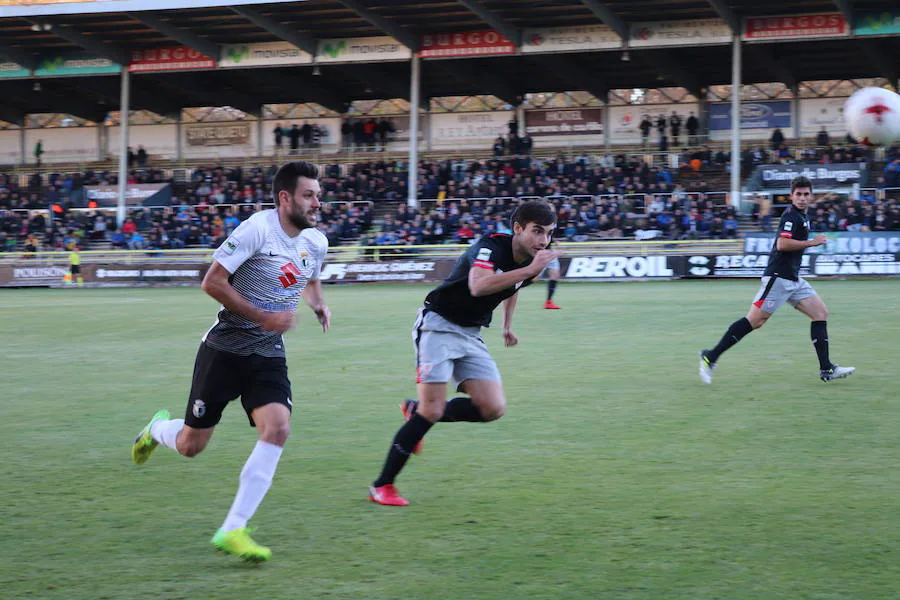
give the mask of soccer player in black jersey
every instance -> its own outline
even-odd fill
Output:
[[[493,234],[482,237],[460,256],[448,278],[428,294],[415,322],[413,333],[416,355],[416,378],[419,401],[407,400],[401,405],[406,422],[395,435],[381,473],[370,488],[369,499],[382,505],[405,506],[409,502],[396,491],[394,481],[412,453],[417,453],[423,437],[437,421],[489,422],[498,419],[503,415],[506,405],[500,374],[481,336],[481,328],[490,325],[494,308],[504,303],[502,333],[506,347],[516,346],[518,339],[510,327],[519,289],[531,283],[559,253],[548,249],[556,223],[556,211],[544,201],[528,201],[519,206],[513,217],[513,234]],[[459,390],[467,394],[447,401],[447,383],[452,380],[459,383]]]
[[[712,374],[721,355],[753,330],[760,328],[785,301],[812,319],[811,328],[811,337],[820,365],[820,378],[826,382],[839,378],[847,377],[855,371],[855,367],[842,367],[830,362],[827,329],[828,312],[824,303],[809,283],[799,276],[803,254],[806,248],[822,245],[827,241],[825,235],[820,233],[813,240],[809,240],[809,223],[806,213],[808,205],[812,202],[812,185],[809,179],[801,176],[792,180],[790,197],[792,204],[783,212],[779,225],[778,234],[762,279],[761,286],[746,316],[731,324],[719,343],[712,350],[701,350],[699,372],[702,381],[707,384],[712,383]]]

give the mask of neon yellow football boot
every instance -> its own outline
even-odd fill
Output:
[[[220,527],[210,542],[220,551],[240,557],[246,561],[251,562],[262,562],[270,559],[272,554],[270,549],[256,543],[249,535],[252,529],[247,527],[242,527],[225,533]]]
[[[158,442],[151,437],[150,430],[152,425],[157,421],[170,419],[170,413],[166,410],[161,410],[154,414],[149,423],[144,427],[136,438],[132,447],[131,456],[134,463],[139,465],[145,463],[149,458],[154,449],[158,446]]]

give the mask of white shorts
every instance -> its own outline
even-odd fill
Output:
[[[796,281],[778,277],[764,276],[761,280],[761,286],[752,304],[772,315],[786,300],[794,307],[804,299],[816,295],[815,291],[809,283],[801,277]]]

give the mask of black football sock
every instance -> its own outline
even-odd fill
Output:
[[[442,422],[484,422],[485,420],[477,407],[475,406],[470,397],[456,397],[449,401],[446,406],[443,417],[439,420]]]
[[[417,444],[421,441],[433,424],[416,412],[398,431],[395,436],[379,478],[373,483],[374,487],[380,487],[387,484],[391,484],[405,465]]]
[[[554,294],[558,283],[555,279],[548,281],[547,296],[548,301],[552,300]]]
[[[817,354],[821,370],[827,370],[832,368],[832,364],[829,358],[829,343],[827,331],[827,321],[812,321],[810,330],[811,334],[811,339]]]
[[[723,353],[735,345],[744,337],[748,334],[753,331],[753,328],[748,320],[744,317],[732,323],[717,345],[706,355],[711,363],[715,363]]]

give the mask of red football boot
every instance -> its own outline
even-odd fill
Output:
[[[369,488],[369,500],[376,503],[387,506],[405,506],[409,505],[409,501],[399,495],[398,491],[393,484],[387,484],[382,486]]]

